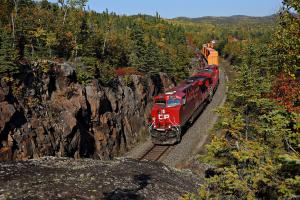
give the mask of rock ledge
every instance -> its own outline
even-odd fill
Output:
[[[157,199],[178,199],[187,192],[196,192],[198,187],[200,186],[200,182],[195,175],[189,172],[185,172],[172,169],[163,164],[157,162],[143,161],[142,162],[130,159],[120,158],[110,161],[104,161],[88,159],[76,160],[68,158],[42,157],[42,159],[25,161],[0,163],[0,180],[1,184],[0,193],[0,200],[5,199]]]

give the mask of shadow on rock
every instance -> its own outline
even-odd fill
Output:
[[[112,191],[113,192],[104,193],[104,200],[117,200],[122,199],[138,200],[145,199],[145,197],[144,197],[139,194],[136,194],[141,190],[142,190],[148,185],[150,180],[151,180],[151,176],[146,174],[141,174],[139,175],[135,175],[133,178],[134,183],[140,186],[136,187],[138,188],[130,189],[122,189],[118,188]]]

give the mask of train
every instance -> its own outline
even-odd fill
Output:
[[[212,101],[213,96],[219,84],[220,74],[218,62],[218,58],[215,58],[218,53],[213,47],[213,43],[204,44],[201,52],[207,63],[206,67],[198,71],[190,77],[183,81],[175,87],[162,94],[157,95],[153,98],[154,102],[151,111],[151,118],[149,128],[149,132],[151,137],[152,143],[159,145],[173,145],[180,142],[183,133],[183,129],[187,123],[195,121],[195,119],[208,103]]]

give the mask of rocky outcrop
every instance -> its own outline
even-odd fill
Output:
[[[135,200],[140,199],[155,200],[159,199],[168,200],[178,199],[187,193],[196,193],[200,186],[200,182],[195,175],[187,171],[180,171],[169,168],[163,164],[157,162],[139,161],[121,158],[110,161],[103,161],[88,159],[77,160],[66,158],[47,157],[37,160],[22,161],[10,163],[0,163],[0,180],[1,184],[0,193],[0,199],[98,199],[114,200],[125,199],[130,199]]]
[[[87,157],[101,159],[107,159],[126,151],[134,146],[146,133],[146,122],[151,106],[152,96],[172,85],[171,81],[163,74],[152,77],[133,75],[125,78],[121,76],[113,82],[110,87],[103,87],[96,79],[86,87],[77,83],[76,67],[71,64],[64,63],[62,64],[54,63],[50,70],[44,74],[40,68],[25,68],[21,78],[17,82],[5,81],[2,77],[0,88],[0,160],[21,160],[46,156],[56,156],[80,158]]]

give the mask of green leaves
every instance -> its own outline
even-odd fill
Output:
[[[10,73],[12,74],[18,72],[18,67],[15,63],[17,58],[17,54],[16,50],[12,47],[12,38],[5,32],[0,29],[0,76],[4,73]]]
[[[248,187],[247,183],[243,178],[241,175],[239,170],[233,166],[229,166],[231,167],[225,167],[219,170],[219,174],[211,177],[212,178],[206,179],[206,180],[209,187],[205,188],[205,186],[201,186],[200,190],[199,191],[199,199],[255,199],[255,190],[252,189]]]
[[[300,69],[300,26],[299,11],[300,5],[299,1],[295,0],[283,0],[284,6],[282,9],[278,20],[279,22],[276,31],[275,35],[275,39],[272,45],[273,47],[274,54],[276,54],[278,59],[277,59],[279,71],[284,71],[291,74],[294,74],[296,70]]]

